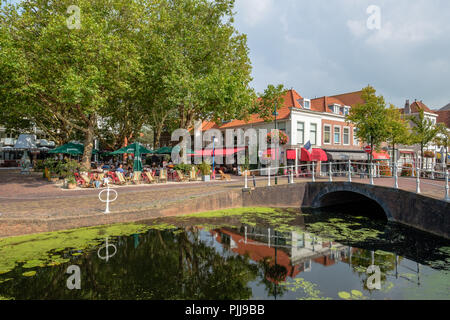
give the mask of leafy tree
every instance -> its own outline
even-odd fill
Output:
[[[444,159],[443,163],[447,164],[448,162],[448,150],[450,147],[450,129],[447,128],[444,124],[440,123],[437,124],[438,130],[437,136],[433,139],[433,143],[437,145],[439,147],[444,147],[445,151],[445,154],[443,155]]]
[[[268,121],[272,121],[275,119],[274,115],[275,105],[278,109],[282,107],[284,103],[284,97],[287,91],[284,86],[285,85],[280,84],[276,86],[269,84],[267,88],[263,91],[265,92],[259,94],[259,98],[257,104],[256,102],[254,113],[259,113],[260,117]]]
[[[421,159],[422,159],[421,164],[421,169],[423,169],[424,150],[429,144],[431,142],[435,139],[439,131],[439,127],[432,123],[431,119],[426,117],[423,110],[419,110],[418,116],[410,116],[409,119],[413,124],[412,129],[412,143],[420,145]]]
[[[156,142],[169,123],[175,123],[180,128],[190,128],[195,120],[211,120],[215,121],[239,118],[245,116],[254,99],[254,91],[249,85],[251,79],[251,66],[248,54],[247,40],[245,35],[239,34],[232,24],[234,18],[233,9],[235,0],[185,0],[181,1],[167,0],[155,5],[152,10],[159,16],[154,23],[146,25],[146,46],[142,47],[145,78],[144,86],[142,86],[142,103],[148,105],[151,119],[150,123],[155,130]]]
[[[82,134],[85,146],[82,161],[84,166],[89,168],[93,147],[94,136],[97,134],[98,124],[117,104],[110,104],[111,100],[119,101],[118,96],[124,100],[133,94],[133,81],[140,68],[139,53],[136,43],[139,25],[144,19],[136,1],[122,0],[112,0],[106,5],[102,0],[81,0],[76,2],[81,11],[80,28],[69,28],[67,9],[74,3],[68,0],[55,1],[39,0],[30,0],[19,3],[18,8],[10,6],[1,9],[1,30],[8,30],[6,37],[1,36],[9,49],[0,57],[1,65],[9,65],[13,72],[8,73],[12,80],[12,87],[8,88],[14,97],[6,101],[9,114],[16,115],[16,119],[26,119],[42,128],[51,127],[55,130],[70,132],[75,130]]]
[[[384,98],[376,95],[376,91],[372,86],[368,86],[363,89],[362,98],[365,103],[356,105],[351,109],[349,114],[346,118],[347,121],[353,123],[357,130],[357,138],[371,146],[372,150],[375,148],[379,148],[382,142],[385,142],[388,137],[388,112]],[[373,160],[373,156],[371,152],[370,157],[370,164]]]
[[[391,104],[387,111],[387,119],[388,123],[387,128],[387,138],[386,140],[392,148],[393,152],[393,163],[396,163],[396,145],[401,144],[408,144],[411,140],[408,124],[402,117],[401,112],[395,106]]]

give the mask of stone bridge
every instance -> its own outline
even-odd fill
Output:
[[[243,192],[243,206],[286,206],[308,208],[323,208],[338,205],[361,203],[361,209],[366,211],[366,206],[378,207],[388,220],[397,222],[450,239],[450,203],[404,190],[352,182],[313,182],[258,188],[248,192]]]

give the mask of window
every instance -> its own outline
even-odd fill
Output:
[[[335,127],[334,128],[334,144],[340,144],[341,142],[341,131],[339,126]]]
[[[277,129],[285,133],[286,133],[286,122],[282,122],[277,124]]]
[[[329,125],[325,125],[324,128],[324,144],[331,144],[331,126]]]
[[[297,143],[300,144],[304,144],[304,123],[302,122],[297,122]]]
[[[306,100],[305,98],[304,103],[304,108],[306,109],[310,109],[310,100]]]
[[[343,112],[344,115],[347,116],[349,114],[350,108],[348,107],[344,107]]]
[[[350,128],[348,127],[344,127],[343,132],[343,144],[345,145],[349,145],[350,143]]]
[[[353,144],[354,146],[358,146],[360,143],[359,144],[359,139],[357,137],[357,128],[353,128]]]
[[[316,145],[317,143],[317,124],[313,123],[311,123],[310,128],[310,141],[312,145]]]
[[[340,114],[340,106],[336,104],[334,104],[330,106],[331,109],[333,113],[338,114]]]

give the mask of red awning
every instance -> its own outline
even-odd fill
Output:
[[[295,160],[297,158],[297,154],[296,150],[287,150],[287,151],[286,155],[288,160]]]
[[[241,151],[245,150],[244,146],[239,148],[227,148],[223,149],[223,148],[218,149],[214,149],[214,155],[217,156],[224,156],[233,155]],[[203,156],[204,157],[212,157],[213,153],[213,149],[205,149],[201,151],[196,151],[195,155],[193,156],[199,157]]]
[[[312,152],[310,153],[304,148],[302,148],[301,151],[301,158],[300,160],[304,162],[321,161],[326,161],[329,159],[328,158],[324,150],[316,148],[312,149]]]
[[[389,160],[390,158],[389,154],[385,152],[381,152],[377,153],[378,152],[373,152],[372,155],[373,155],[373,159],[376,160]]]

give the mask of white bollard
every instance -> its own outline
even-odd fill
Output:
[[[448,170],[446,170],[445,175],[445,196],[444,200],[448,202],[450,202],[449,189],[449,174]]]
[[[312,182],[313,182],[317,181],[315,179],[315,167],[313,162],[312,167]]]
[[[243,188],[248,189],[248,170],[245,170],[244,174],[245,176],[245,187]]]
[[[100,192],[98,196],[100,201],[106,203],[106,208],[104,213],[107,214],[111,213],[110,212],[109,207],[109,203],[117,200],[118,194],[114,189],[110,189],[109,185],[108,183],[107,189]],[[103,200],[101,197],[102,193],[103,193],[106,192],[107,194],[106,200]],[[110,198],[110,194],[111,190],[114,194],[115,192],[115,198],[111,200]]]
[[[397,189],[399,188],[398,183],[398,166],[396,162],[394,165],[393,171],[394,169],[394,188]]]
[[[421,193],[420,184],[420,169],[418,168],[416,168],[416,193],[419,194]]]
[[[350,183],[352,182],[351,167],[351,160],[348,160],[348,182]]]
[[[269,165],[268,170],[268,185],[270,188],[271,184],[271,168]]]
[[[329,165],[329,182],[333,182],[332,173],[332,162],[330,162]]]
[[[370,163],[369,175],[370,177],[370,185],[374,185],[374,181],[373,177],[374,171],[373,163]]]

